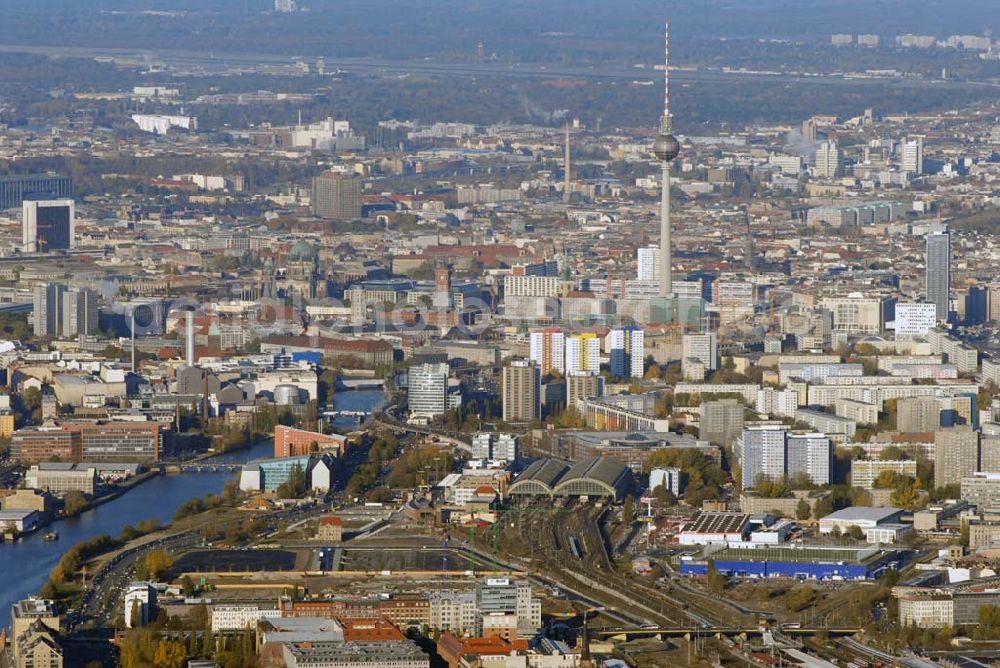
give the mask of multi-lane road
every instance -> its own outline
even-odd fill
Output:
[[[135,546],[122,551],[109,560],[102,568],[93,575],[81,600],[66,616],[67,627],[71,629],[86,623],[93,622],[99,627],[112,625],[115,607],[120,601],[130,580],[134,577],[139,559],[153,549],[178,550],[196,545],[201,539],[199,535],[193,532],[181,532]]]

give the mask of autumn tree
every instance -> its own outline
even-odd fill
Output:
[[[774,499],[787,497],[791,491],[786,479],[783,477],[771,477],[764,473],[759,473],[754,482],[754,490],[760,498]]]
[[[698,506],[706,499],[717,499],[721,497],[721,486],[727,482],[728,476],[714,460],[693,449],[670,449],[664,448],[653,452],[644,465],[644,469],[647,473],[654,468],[677,468],[681,470],[682,476],[685,481],[684,498],[689,505]]]
[[[708,589],[717,594],[721,594],[724,590],[727,583],[727,579],[715,566],[714,561],[710,560],[707,567],[707,573],[706,571]]]
[[[921,504],[920,489],[919,482],[905,477],[893,487],[889,502],[894,506],[909,511],[915,511]]]
[[[208,611],[206,604],[202,602],[193,607],[190,612],[187,620],[189,628],[193,630],[202,630],[211,628],[211,616]]]
[[[292,468],[286,481],[277,487],[276,493],[279,498],[284,499],[299,498],[306,490],[306,480],[304,468],[297,462]]]
[[[174,562],[173,558],[166,550],[160,549],[150,551],[137,565],[136,574],[137,578],[141,580],[158,580],[164,577],[172,566]]]
[[[157,645],[153,661],[153,665],[157,668],[183,668],[187,660],[187,651],[185,646],[181,642],[173,641],[161,640]]]
[[[883,448],[879,453],[879,459],[885,461],[895,461],[912,459],[904,449],[895,445],[890,445]]]
[[[654,489],[652,491],[652,496],[656,499],[657,503],[663,506],[674,506],[677,502],[677,497],[664,485],[659,485]]]
[[[84,493],[78,490],[72,490],[67,492],[64,498],[64,511],[66,515],[70,517],[75,516],[82,512],[88,506],[88,502]]]
[[[623,523],[630,523],[634,520],[635,514],[634,501],[632,495],[627,495],[623,503],[622,514],[622,519]]]
[[[808,502],[804,499],[800,499],[797,504],[795,514],[797,520],[807,520],[811,517],[812,510]]]
[[[1000,636],[1000,606],[990,605],[981,605],[978,611],[977,624],[974,633],[976,639],[983,640],[994,640]]]

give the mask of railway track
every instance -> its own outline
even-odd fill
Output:
[[[616,577],[615,565],[611,558],[610,546],[604,527],[611,508],[594,508],[579,516],[590,553],[588,563],[596,580],[618,589],[626,587],[631,591],[643,594],[646,600],[658,602],[665,606],[677,611],[679,619],[673,622],[680,625],[692,622],[702,626],[714,626],[730,624],[734,618],[741,619],[743,612],[722,601],[710,601],[703,597],[682,594],[671,595],[654,585],[649,585],[633,579],[626,582]]]
[[[613,509],[570,501],[556,508],[534,505],[524,506],[511,513],[511,521],[503,520],[504,531],[513,526],[515,532],[504,535],[504,542],[512,553],[530,562],[539,572],[559,576],[568,574],[583,586],[589,580],[593,594],[622,609],[656,618],[657,623],[678,627],[694,625],[705,627],[727,625],[743,617],[743,612],[726,603],[686,593],[682,590],[667,592],[661,588],[619,574],[612,557],[606,526]]]

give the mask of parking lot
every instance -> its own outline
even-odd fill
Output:
[[[297,554],[291,551],[262,549],[248,550],[200,550],[187,553],[178,559],[170,570],[176,576],[182,573],[228,572],[290,571],[296,568]]]

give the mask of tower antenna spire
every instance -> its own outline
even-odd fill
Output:
[[[666,298],[673,296],[672,279],[672,256],[670,210],[670,163],[679,155],[680,145],[678,141],[672,134],[672,119],[669,106],[669,18],[665,22],[664,101],[660,132],[653,145],[653,152],[662,168],[660,221],[660,258],[659,297]]]
[[[661,129],[668,134],[671,130],[672,119],[670,111],[670,78],[669,74],[670,38],[670,31],[669,18],[666,18],[664,24],[664,82],[663,113],[661,123]]]

